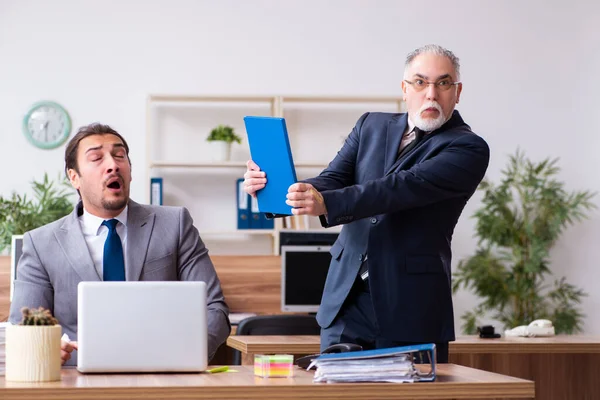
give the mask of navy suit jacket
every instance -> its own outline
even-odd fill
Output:
[[[455,110],[452,116],[441,128],[430,133],[413,149],[398,161],[397,156],[402,137],[407,127],[407,114],[367,113],[360,118],[335,158],[319,176],[305,180],[322,193],[327,210],[327,219],[320,217],[324,227],[345,224],[331,251],[332,259],[317,320],[322,328],[330,326],[348,295],[364,258],[368,253],[369,281],[373,304],[381,334],[390,341],[441,342],[455,340],[451,284],[451,240],[454,228],[465,205],[484,176],[489,162],[489,149],[485,141],[472,131]]]

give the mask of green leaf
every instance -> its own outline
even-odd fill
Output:
[[[211,131],[209,135],[206,140],[209,141],[224,141],[230,143],[234,142],[241,143],[241,138],[235,133],[233,128],[229,126],[223,125],[219,125]]]
[[[35,181],[31,182],[35,200],[13,193],[7,200],[0,195],[0,252],[11,245],[12,236],[24,233],[54,221],[70,213],[73,209],[73,203],[71,199],[74,191],[65,188],[70,185],[66,179],[59,176],[56,182],[51,181],[45,173],[41,182]],[[57,188],[57,182],[62,185],[63,189]]]

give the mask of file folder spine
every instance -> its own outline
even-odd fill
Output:
[[[242,177],[236,181],[237,208],[237,229],[250,229],[250,222],[249,199],[251,196],[244,191],[243,186],[244,179]]]
[[[163,205],[163,178],[153,177],[150,184],[150,205]]]
[[[257,198],[255,197],[250,196],[251,209],[250,216],[250,228],[253,229],[262,229],[261,215],[259,210]]]

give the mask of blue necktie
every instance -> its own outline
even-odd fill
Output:
[[[125,274],[123,248],[121,240],[116,230],[116,226],[119,221],[115,219],[105,220],[102,225],[106,226],[109,230],[104,246],[103,259],[103,281],[125,281]]]

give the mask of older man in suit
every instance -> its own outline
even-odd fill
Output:
[[[448,342],[455,339],[451,286],[451,242],[453,230],[464,207],[485,174],[489,160],[489,150],[485,140],[474,134],[455,109],[462,90],[458,58],[448,50],[436,45],[427,45],[409,54],[406,61],[402,88],[408,114],[367,113],[360,118],[335,158],[319,176],[290,186],[286,203],[294,207],[294,214],[320,216],[324,227],[345,224],[331,251],[332,259],[317,319],[322,328],[321,348],[339,342],[353,342],[368,348],[381,348],[430,342],[437,343],[438,361],[448,362]],[[267,179],[256,164],[249,160],[245,181],[246,192],[253,194],[265,186]]]
[[[127,142],[120,134],[107,125],[93,124],[81,128],[68,144],[65,153],[65,169],[72,186],[77,189],[82,199],[71,214],[59,220],[24,234],[23,253],[18,265],[10,316],[11,323],[18,323],[21,317],[20,310],[23,306],[48,308],[60,322],[64,331],[75,341],[62,343],[62,363],[76,364],[76,359],[70,355],[77,346],[77,284],[82,281],[122,280],[133,281],[206,281],[208,298],[208,350],[210,358],[230,333],[227,306],[212,262],[188,211],[181,207],[151,206],[137,204],[129,198],[131,167]]]

